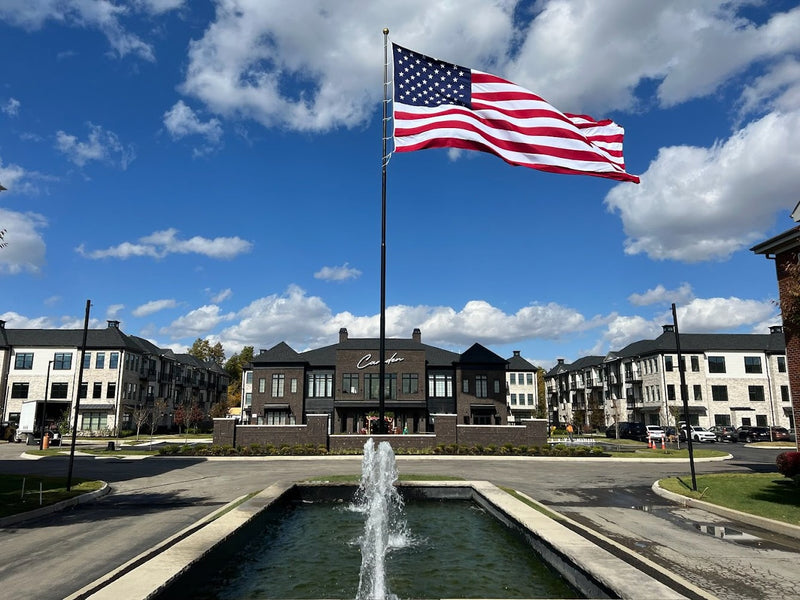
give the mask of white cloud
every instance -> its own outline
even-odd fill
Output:
[[[672,290],[668,290],[661,284],[641,294],[633,293],[628,298],[629,302],[635,306],[645,306],[655,304],[673,303],[680,304],[686,303],[694,297],[691,286],[687,283],[683,283],[678,289]]]
[[[90,161],[97,161],[118,166],[124,170],[135,158],[135,153],[132,146],[124,146],[116,134],[92,123],[88,123],[89,133],[87,140],[82,142],[75,136],[59,130],[56,134],[56,148],[67,156],[69,160],[81,168]]]
[[[212,294],[211,290],[206,290],[207,293],[211,294],[211,300],[212,304],[218,304],[232,297],[233,293],[229,287],[214,294]]]
[[[121,311],[124,310],[125,306],[124,304],[112,304],[107,307],[106,311],[106,315],[108,319],[117,319]]]
[[[222,128],[219,120],[215,118],[202,122],[193,110],[180,99],[171,109],[164,113],[163,120],[165,126],[173,139],[180,139],[187,136],[198,135],[204,137],[207,143],[204,147],[195,150],[197,154],[206,154],[214,150],[219,144],[222,133]]]
[[[184,240],[177,238],[178,230],[171,228],[166,230],[158,231],[139,239],[138,243],[124,242],[118,245],[102,250],[87,251],[82,243],[75,250],[83,256],[91,259],[114,258],[126,259],[132,257],[142,256],[160,259],[170,254],[199,254],[213,258],[227,260],[251,251],[253,244],[238,237],[226,237],[208,238],[197,236]]]
[[[161,329],[161,334],[166,334],[175,339],[187,337],[206,337],[208,333],[224,322],[233,319],[236,313],[221,314],[219,306],[213,305],[206,305],[193,310],[170,323],[170,325]]]
[[[133,316],[140,317],[148,316],[157,312],[167,309],[177,307],[177,302],[173,299],[162,299],[151,301],[139,306],[132,311]]]
[[[109,0],[4,0],[0,6],[0,18],[12,25],[31,30],[42,29],[50,20],[67,26],[99,30],[104,34],[113,50],[120,57],[132,54],[149,61],[155,60],[151,46],[126,29],[122,22],[130,13],[129,6]],[[157,12],[158,7],[176,3],[167,0],[145,0],[137,2],[141,8]]]
[[[340,282],[345,280],[358,278],[362,273],[359,269],[349,267],[347,263],[343,264],[345,265],[329,267],[327,265],[314,274],[314,278],[329,281],[335,281]]]
[[[0,208],[0,229],[6,229],[3,241],[8,245],[0,250],[0,274],[18,274],[22,272],[38,273],[45,264],[45,257],[46,245],[40,230],[44,229],[48,224],[47,219],[42,215],[31,212],[24,213],[11,211]]]
[[[763,76],[755,78],[750,85],[746,86],[740,98],[740,114],[745,115],[752,113],[760,114],[769,111],[790,112],[800,107],[800,61],[793,57],[788,57],[777,64],[769,67]]]
[[[38,193],[39,189],[36,182],[47,178],[36,172],[27,170],[19,165],[11,164],[4,166],[1,158],[0,160],[0,183],[8,190],[1,193],[4,194],[34,194]]]
[[[8,102],[4,105],[0,107],[0,111],[12,117],[18,116],[21,103],[14,98],[9,98]]]
[[[479,0],[433,3],[426,0],[407,0],[402,3],[339,0],[334,5],[323,0],[308,0],[288,5],[281,0],[264,0],[257,2],[218,5],[215,20],[200,39],[191,41],[186,79],[181,88],[183,92],[204,102],[211,111],[228,116],[250,118],[266,126],[276,125],[302,131],[322,131],[341,126],[358,126],[371,119],[375,102],[382,94],[382,86],[370,84],[381,70],[383,53],[381,30],[387,25],[392,27],[392,39],[429,53],[444,52],[478,63],[492,62],[501,56],[513,34],[512,20],[514,3],[508,0],[490,3]],[[286,89],[302,86],[302,92],[288,96]]]
[[[611,189],[604,200],[608,209],[620,214],[626,235],[625,252],[629,254],[645,253],[654,260],[670,259],[688,262],[727,258],[733,253],[763,238],[765,231],[773,224],[777,211],[790,209],[797,204],[797,191],[800,187],[800,149],[796,142],[796,132],[800,130],[800,110],[787,114],[773,113],[751,123],[728,139],[709,148],[678,146],[663,148],[642,176],[640,185],[621,184]]]
[[[134,0],[134,4],[142,11],[156,15],[162,14],[166,12],[183,8],[186,0]]]

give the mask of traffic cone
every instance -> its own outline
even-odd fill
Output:
[[[665,440],[666,435],[661,438],[661,449],[664,450],[666,449]]]
[[[653,449],[653,442],[651,437],[648,437],[648,447],[649,449]]]

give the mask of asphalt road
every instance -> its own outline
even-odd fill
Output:
[[[501,458],[401,457],[396,460],[401,474],[441,474],[488,481],[518,490],[669,569],[720,598],[795,597],[800,586],[800,541],[740,525],[703,511],[675,506],[650,491],[653,481],[672,476],[690,477],[688,462],[586,461]],[[73,477],[106,480],[113,492],[95,502],[0,530],[0,580],[4,596],[46,600],[63,598],[235,498],[282,480],[300,480],[315,476],[360,473],[361,458],[347,457],[213,460],[157,457],[143,460],[76,457]],[[778,450],[749,448],[741,444],[712,445],[732,452],[734,459],[722,462],[697,462],[696,473],[744,471],[774,472]],[[0,444],[0,472],[66,476],[67,459],[59,457],[32,460],[20,458],[24,446]]]

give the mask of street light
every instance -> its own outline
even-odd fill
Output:
[[[44,439],[44,430],[46,418],[50,374],[53,362],[51,359],[48,364],[46,379],[42,417],[40,428],[40,439],[39,450],[43,449]]]

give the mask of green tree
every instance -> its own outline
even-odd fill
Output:
[[[229,407],[241,406],[241,385],[242,373],[245,366],[252,361],[254,354],[254,350],[253,346],[245,346],[240,353],[233,354],[225,364],[224,368],[229,377],[229,383],[227,396]]]
[[[197,338],[193,344],[188,350],[188,354],[203,361],[213,361],[221,367],[225,362],[225,355],[224,350],[220,342],[218,342],[212,346],[208,339]]]
[[[536,418],[547,418],[547,403],[545,381],[544,379],[545,373],[544,369],[540,368],[536,371],[537,391],[537,405]]]

